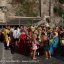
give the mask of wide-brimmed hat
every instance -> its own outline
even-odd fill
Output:
[[[59,33],[55,32],[55,36],[58,36],[58,34]]]

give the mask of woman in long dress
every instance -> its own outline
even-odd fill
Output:
[[[8,34],[10,34],[10,30],[6,27],[4,30],[4,34],[5,42],[4,43],[5,49],[9,49],[8,48],[7,44],[9,44],[8,40],[9,42]]]
[[[50,54],[53,55],[54,51],[54,49],[55,51],[57,47],[59,42],[58,33],[56,31],[53,35],[53,42],[50,47]]]
[[[24,30],[23,30],[20,36],[20,40],[19,47],[19,51],[21,54],[25,54],[26,50],[26,34]]]
[[[37,38],[37,34],[34,30],[34,32],[32,40],[32,48],[33,58],[34,60],[37,59],[36,56],[37,51],[39,43],[38,44]]]

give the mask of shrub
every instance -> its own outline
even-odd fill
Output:
[[[64,0],[59,0],[60,3],[64,4]]]
[[[62,16],[63,13],[64,15],[64,10],[60,7],[54,6],[54,10],[53,8],[54,12],[54,14],[59,14],[57,15]]]

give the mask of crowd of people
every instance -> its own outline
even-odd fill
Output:
[[[46,59],[51,58],[51,56],[55,53],[56,49],[58,46],[61,38],[60,35],[63,37],[64,35],[62,34],[61,33],[62,29],[58,27],[57,27],[53,29],[50,27],[40,26],[36,27],[32,26],[22,26],[18,27],[12,26],[7,26],[1,29],[0,30],[0,41],[3,41],[5,49],[7,50],[10,49],[12,54],[14,54],[17,49],[19,50],[17,51],[21,54],[28,55],[32,57],[32,59],[37,59],[37,55],[40,55],[42,53],[43,55],[43,52],[46,57]]]

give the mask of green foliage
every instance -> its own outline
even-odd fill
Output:
[[[64,10],[60,7],[54,6],[54,10],[53,8],[55,14],[60,15],[58,16],[62,16],[63,13],[64,15]]]
[[[62,16],[62,15],[64,12],[62,8],[60,6],[58,10],[58,15],[61,16]]]
[[[64,0],[59,0],[60,3],[64,4]]]
[[[58,7],[56,6],[55,5],[53,11],[54,9],[54,13],[57,13],[58,11]]]

